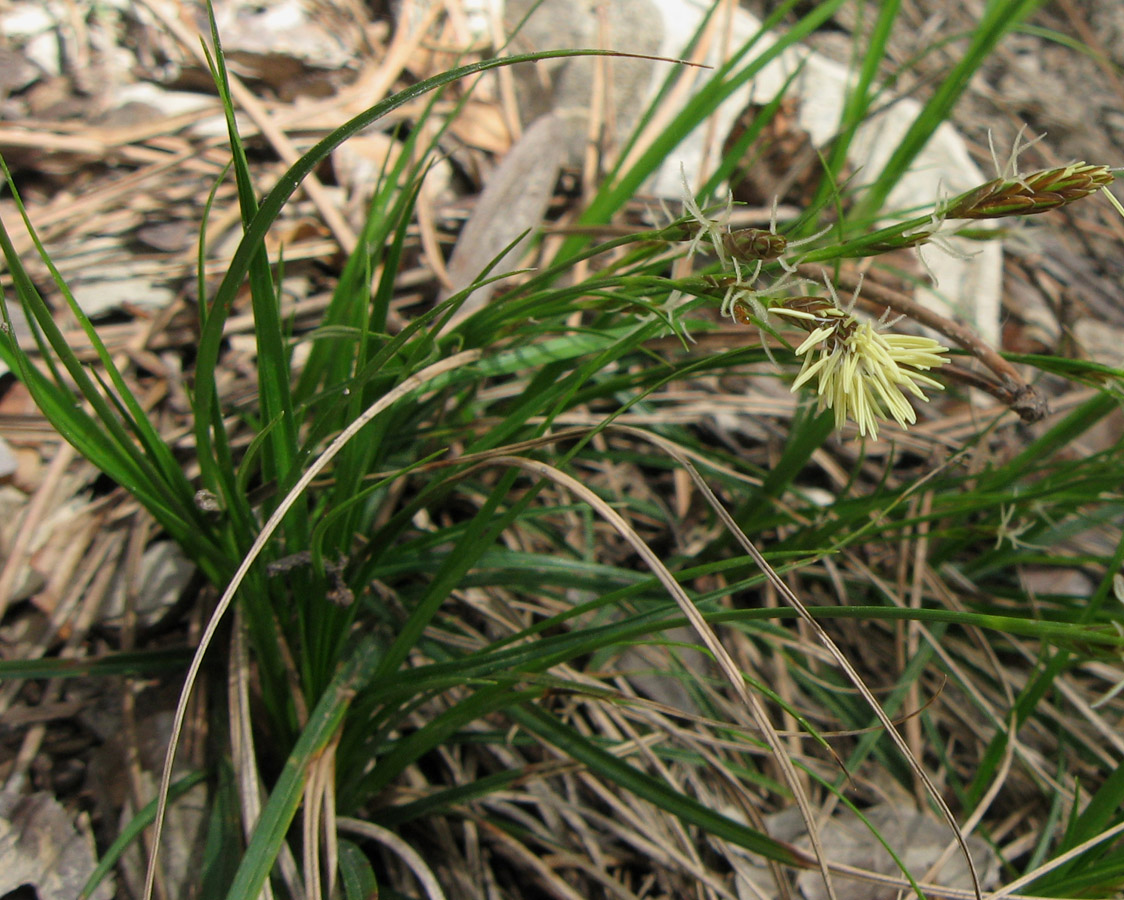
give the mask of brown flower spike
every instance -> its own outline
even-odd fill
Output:
[[[981,219],[1042,213],[1086,197],[1111,183],[1114,179],[1107,166],[1076,162],[1064,167],[1043,170],[1015,178],[997,178],[950,201],[939,212],[941,219]]]

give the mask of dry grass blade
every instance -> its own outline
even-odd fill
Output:
[[[860,675],[832,639],[783,580],[777,574],[741,529],[690,461],[680,454],[676,446],[653,434],[647,437],[667,452],[683,466],[716,514],[777,591],[798,613],[832,655],[880,721],[890,737],[941,811],[954,833],[969,868],[977,900],[983,897],[979,876],[964,836],[950,808],[926,772]]]
[[[830,868],[835,873],[867,884],[884,886],[907,892],[913,890],[913,885],[902,876],[885,875],[847,864],[831,863]],[[922,881],[915,882],[926,898],[945,898],[945,900],[972,900],[981,896],[971,889],[954,888]],[[1009,887],[999,891],[982,894],[982,900],[1058,900],[1039,895],[1008,893]]]
[[[989,896],[989,900],[999,900],[1005,898],[1017,896],[1014,892],[1024,885],[1029,884],[1051,871],[1078,857],[1086,851],[1102,843],[1119,834],[1124,833],[1124,821],[1100,833],[1015,880],[1000,890],[995,892]]]
[[[549,480],[567,489],[587,503],[629,543],[669,592],[714,657],[720,668],[739,698],[752,715],[783,773],[787,785],[792,792],[808,829],[814,852],[830,899],[836,900],[836,895],[816,826],[816,817],[792,760],[780,737],[774,728],[760,699],[747,689],[743,675],[734,660],[686,593],[659,557],[622,516],[594,492],[577,480],[553,467],[537,461],[519,457],[501,456],[493,460],[494,464],[515,466]]]
[[[151,900],[154,885],[155,863],[166,813],[174,759],[186,715],[188,701],[200,671],[204,657],[224,616],[247,573],[296,501],[316,477],[365,425],[390,406],[444,374],[476,361],[482,356],[482,351],[470,349],[433,364],[404,380],[368,408],[337,436],[319,457],[313,461],[292,489],[279,504],[264,526],[226,588],[208,622],[192,660],[178,701],[161,777],[152,845],[147,870],[143,900]]]
[[[335,753],[339,738],[338,731],[329,745],[310,767],[304,793],[303,839],[305,888],[304,895],[308,900],[323,900],[325,883],[328,897],[334,896],[334,884],[338,858],[337,853],[335,803]]]
[[[1008,732],[1008,740],[996,776],[968,819],[958,831],[958,835],[966,836],[973,833],[1005,785],[1007,781],[1018,744],[1015,727],[1009,727]],[[952,841],[922,877],[924,881],[936,877],[940,870],[951,857],[957,847],[957,843]]]
[[[257,821],[261,811],[260,779],[255,756],[249,691],[250,671],[249,651],[245,637],[245,628],[241,608],[235,607],[232,630],[230,660],[227,677],[227,684],[231,741],[231,759],[239,794],[244,837],[248,842],[253,823]],[[273,900],[272,884],[267,880],[263,885],[262,900]],[[298,883],[290,882],[290,887]]]

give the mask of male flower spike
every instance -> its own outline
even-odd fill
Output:
[[[830,300],[817,297],[799,297],[770,308],[769,313],[789,318],[810,333],[795,352],[804,358],[802,369],[792,387],[793,393],[815,378],[819,409],[833,409],[837,430],[850,418],[857,424],[860,436],[877,437],[879,418],[892,418],[905,428],[916,421],[916,413],[905,396],[907,392],[920,399],[926,399],[920,384],[942,390],[941,382],[923,373],[946,363],[947,348],[933,339],[911,335],[884,332],[882,323],[862,321]]]

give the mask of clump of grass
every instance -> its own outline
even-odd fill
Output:
[[[1077,702],[1090,691],[1079,666],[1106,662],[1124,647],[1109,587],[1124,561],[1116,484],[1121,447],[1082,459],[1066,451],[1119,404],[1118,392],[1097,366],[1052,358],[1022,361],[1098,385],[1098,392],[1007,460],[958,465],[971,448],[983,447],[985,428],[950,455],[902,430],[917,417],[906,396],[940,386],[949,353],[936,342],[857,317],[842,275],[808,268],[936,241],[948,222],[967,213],[1026,214],[1087,195],[1111,176],[1085,164],[989,182],[929,213],[873,232],[865,226],[976,66],[1029,4],[991,5],[963,60],[936,93],[885,169],[855,201],[847,221],[802,243],[776,223],[754,233],[733,230],[720,210],[687,196],[685,215],[664,228],[594,245],[568,240],[554,259],[476,314],[445,328],[468,291],[434,306],[394,333],[387,327],[396,279],[421,179],[435,146],[416,128],[377,191],[320,328],[290,336],[278,312],[277,274],[264,239],[298,185],[341,142],[406,103],[496,67],[566,55],[538,53],[458,67],[379,102],[310,149],[260,202],[235,120],[217,33],[212,74],[227,113],[244,234],[220,286],[200,305],[200,339],[192,387],[197,478],[190,479],[55,271],[55,287],[100,354],[93,374],[67,345],[3,228],[0,237],[17,297],[34,326],[34,355],[8,331],[0,350],[58,430],[111,478],[134,495],[222,594],[189,668],[176,733],[205,654],[232,604],[231,688],[213,715],[239,752],[215,761],[212,831],[198,881],[235,899],[277,887],[306,896],[368,896],[380,880],[409,891],[408,867],[422,882],[474,897],[480,885],[459,883],[482,839],[510,870],[560,893],[640,895],[651,877],[683,894],[700,884],[727,891],[737,849],[793,869],[819,867],[830,892],[836,877],[817,835],[815,806],[847,799],[847,777],[869,786],[888,779],[929,791],[968,850],[955,816],[969,819],[999,849],[1008,883],[1044,894],[1109,895],[1121,877],[1119,771],[1098,747],[1112,699],[1098,713]],[[713,374],[805,359],[796,383],[816,385],[816,403],[794,407],[766,467],[721,449],[695,414],[688,427],[653,415],[669,388]],[[587,223],[608,220],[685,135],[782,48],[819,26],[839,3],[817,5],[768,50],[750,42],[626,171],[616,171],[597,192],[584,215]],[[224,323],[248,283],[257,337],[259,404],[240,426],[253,432],[240,456],[218,390]],[[756,346],[663,359],[650,352],[653,340],[715,323],[696,314],[708,305],[772,338],[774,322],[794,322],[808,335],[792,352]],[[851,419],[873,439],[887,417],[926,467],[838,454],[846,466],[810,466]],[[1011,775],[1051,784],[1036,794],[1038,819],[1056,827],[1012,839],[996,787]],[[1097,578],[1092,596],[1033,597],[1016,578],[1021,568],[1083,566]],[[680,710],[651,701],[622,660],[637,645],[664,651],[663,677],[687,698]],[[767,834],[763,810],[797,802],[808,824],[812,853]],[[875,86],[867,70],[841,121],[839,146],[869,111]],[[671,257],[712,252],[722,270],[671,280]],[[992,367],[1009,391],[1014,368],[946,322],[947,331]],[[1043,704],[1053,692],[1084,717],[1075,727],[1055,728]],[[858,58],[880,59],[897,4],[885,4],[873,43]],[[684,657],[674,634],[688,623],[706,653],[705,666]],[[178,795],[170,789],[172,746],[158,802],[139,816],[129,836]],[[683,473],[703,538],[682,534]],[[612,265],[567,285],[578,263],[598,256]],[[830,152],[824,184],[838,183],[844,156]],[[951,752],[949,734],[970,745],[970,766]],[[1017,680],[998,657],[1027,656]],[[879,293],[883,307],[914,312],[905,301]],[[389,850],[374,852],[351,840],[358,834]],[[294,343],[308,348],[294,370]]]

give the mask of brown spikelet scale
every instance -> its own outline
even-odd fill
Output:
[[[819,296],[805,295],[786,299],[779,305],[785,309],[819,318],[834,315],[831,311],[836,309],[829,299]]]
[[[848,315],[831,301],[821,296],[804,295],[785,299],[771,309],[773,313],[784,316],[790,323],[810,333],[828,324],[838,327],[844,332],[848,331],[847,319]]]
[[[733,257],[745,260],[769,260],[776,259],[783,255],[788,245],[788,240],[782,235],[756,228],[746,228],[729,232],[723,236],[723,243],[728,253]]]

